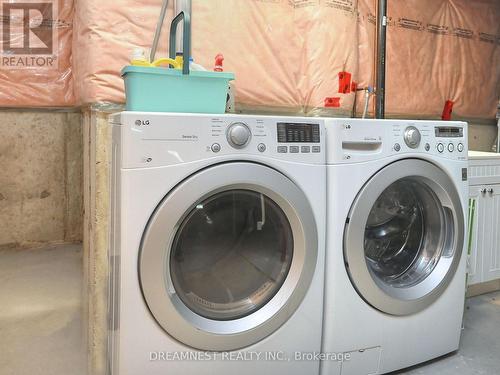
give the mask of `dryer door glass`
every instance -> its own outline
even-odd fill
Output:
[[[197,204],[185,217],[181,223],[174,238],[170,255],[170,273],[174,287],[179,297],[187,307],[197,314],[210,319],[219,320],[238,319],[254,312],[267,303],[278,291],[286,278],[292,262],[293,250],[293,238],[291,226],[285,214],[277,204],[263,193],[247,190],[229,190],[214,195]]]
[[[313,279],[318,272],[319,252],[319,234],[314,213],[307,195],[288,177],[272,168],[250,162],[231,162],[220,164],[198,171],[180,183],[164,197],[151,217],[143,234],[139,256],[139,278],[144,299],[153,317],[166,332],[184,344],[202,350],[234,350],[254,344],[277,330],[294,314],[313,284]]]
[[[408,287],[419,283],[431,273],[439,260],[442,252],[445,229],[444,222],[445,213],[438,199],[429,187],[415,178],[403,178],[393,183],[385,189],[375,202],[369,214],[365,228],[364,243],[366,262],[372,273],[383,282],[396,287]]]

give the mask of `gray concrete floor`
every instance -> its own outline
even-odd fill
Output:
[[[464,329],[462,335],[460,348],[458,352],[449,355],[410,369],[394,373],[392,374],[423,375],[496,375],[500,374],[500,292],[495,292],[467,299],[464,323]]]
[[[85,363],[82,335],[81,301],[82,297],[82,256],[81,245],[62,245],[28,250],[0,250],[0,375],[82,375]]]
[[[84,375],[85,351],[82,342],[83,327],[81,314],[82,286],[82,258],[81,245],[59,245],[41,249],[23,250],[0,250],[0,375]],[[424,375],[487,375],[500,374],[500,292],[468,299],[461,347],[459,351],[443,358],[406,370],[393,374]]]

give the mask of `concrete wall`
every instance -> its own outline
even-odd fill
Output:
[[[83,224],[83,200],[82,196],[83,162],[83,139],[80,113],[74,113],[51,111],[1,111],[0,116],[0,163],[2,172],[0,174],[0,249],[6,247],[26,247],[48,242],[70,242],[82,240]]]
[[[487,125],[485,124],[481,125],[469,124],[469,148],[470,150],[490,152],[492,151],[492,145],[495,143],[497,135],[497,125]]]

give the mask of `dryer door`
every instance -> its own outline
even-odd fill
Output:
[[[351,209],[345,229],[344,244],[344,255],[348,271],[353,285],[364,300],[374,307],[385,313],[396,315],[407,315],[423,310],[437,299],[451,282],[461,258],[464,242],[464,215],[460,198],[456,188],[449,176],[435,165],[415,158],[396,162],[382,169],[368,181],[358,195]]]
[[[316,266],[318,245],[317,230],[313,212],[305,195],[290,179],[273,169],[257,164],[241,162],[221,164],[198,172],[181,183],[163,199],[152,216],[143,236],[139,268],[140,281],[146,303],[157,322],[171,335],[186,345],[205,350],[233,350],[256,343],[276,330],[293,314],[303,299],[310,285]]]

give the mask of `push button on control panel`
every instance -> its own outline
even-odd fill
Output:
[[[450,143],[449,145],[448,143],[448,150],[449,152],[453,152],[454,150],[454,144]]]
[[[278,146],[277,149],[278,153],[287,153],[288,151],[288,147],[286,146]]]
[[[212,152],[217,153],[221,151],[221,148],[220,144],[216,143],[214,143],[211,147]]]
[[[321,151],[321,147],[319,146],[312,146],[312,152],[315,153],[320,153]]]
[[[399,145],[397,142],[394,146],[394,150],[397,152],[399,152],[401,149],[400,143]]]
[[[266,145],[262,143],[260,143],[257,148],[258,148],[258,151],[261,152],[261,153],[266,151]]]
[[[443,153],[444,151],[444,145],[442,143],[438,143],[437,145],[437,149],[439,153]]]
[[[302,146],[301,148],[301,152],[304,153],[310,153],[311,151],[311,150],[310,146]]]
[[[459,143],[457,147],[457,149],[459,152],[463,152],[464,150],[464,145],[461,143]]]
[[[290,153],[299,153],[299,146],[290,146]]]
[[[427,143],[425,145],[425,149],[426,151],[430,151],[431,146],[429,145],[431,144]]]

